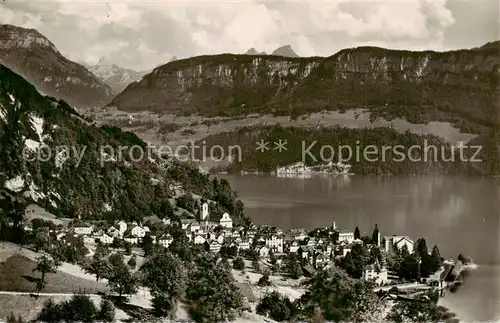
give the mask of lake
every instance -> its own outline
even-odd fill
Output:
[[[368,176],[292,178],[280,178],[269,175],[242,176],[234,175],[220,175],[229,181],[245,204],[246,213],[257,224],[277,225],[284,230],[292,228],[312,228],[329,226],[334,220],[340,229],[353,231],[357,225],[362,234],[371,235],[373,228],[377,223],[383,237],[391,234],[406,235],[415,240],[421,237],[425,238],[429,249],[436,243],[443,257],[456,259],[459,253],[472,257],[479,267],[470,273],[462,287],[455,293],[448,293],[440,302],[455,312],[462,321],[500,321],[500,227],[500,180],[494,179],[466,177],[428,176],[382,177]]]

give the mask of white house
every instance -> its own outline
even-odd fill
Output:
[[[239,247],[239,249],[245,250],[249,250],[251,245],[251,243],[247,240],[242,240],[242,241],[238,243]]]
[[[158,243],[166,248],[168,248],[172,242],[173,241],[173,237],[169,234],[164,234],[158,238]]]
[[[220,244],[222,244],[224,241],[224,235],[221,234],[219,235],[215,238],[215,242],[216,241]]]
[[[388,282],[388,271],[386,267],[382,267],[381,269],[377,263],[374,265],[370,265],[366,267],[363,274],[363,278],[368,281],[373,281],[378,285],[384,284]]]
[[[130,233],[131,235],[139,238],[143,238],[146,234],[146,233],[150,231],[148,227],[144,227],[139,225],[133,224],[130,229]]]
[[[300,246],[300,245],[299,241],[295,240],[291,243],[290,248],[290,250],[288,250],[292,253],[296,253],[298,250]]]
[[[206,239],[201,235],[197,234],[199,235],[195,235],[193,241],[194,244],[201,244],[205,243]]]
[[[125,232],[127,229],[127,223],[123,221],[119,221],[116,225],[119,230],[120,234],[120,236],[123,236]]]
[[[311,247],[313,247],[317,245],[317,240],[315,238],[311,238],[307,241],[307,245]]]
[[[393,251],[395,245],[399,251],[400,250],[405,246],[406,246],[410,254],[414,253],[413,252],[414,247],[414,243],[409,237],[405,236],[398,236],[392,235],[394,236],[388,236],[384,238],[385,240],[385,251],[388,253]]]
[[[114,238],[111,236],[105,233],[104,233],[100,235],[95,235],[94,238],[99,240],[101,243],[106,244],[110,244],[112,243]]]
[[[194,221],[189,224],[188,228],[191,232],[195,232],[200,230],[201,228],[201,227],[198,221]]]
[[[209,246],[210,250],[210,251],[215,253],[219,252],[221,248],[221,244],[217,241],[212,241]]]
[[[225,212],[219,222],[219,225],[225,228],[232,228],[233,222],[231,218],[227,212],[226,213]]]
[[[85,223],[81,224],[79,224],[73,227],[73,230],[75,234],[82,235],[89,235],[91,234],[93,230],[93,226]]]
[[[181,219],[180,221],[181,225],[181,229],[183,230],[187,230],[190,225],[194,222],[196,222],[196,220],[192,219]]]
[[[89,235],[85,235],[84,234],[83,239],[85,245],[94,244],[95,242],[95,238]]]
[[[119,229],[115,226],[111,226],[107,231],[107,234],[113,237],[117,237],[118,238],[122,236],[122,234]]]
[[[128,236],[124,237],[124,239],[125,241],[130,243],[133,244],[138,244],[138,238],[134,236]]]
[[[265,245],[270,249],[274,251],[274,252],[281,253],[283,252],[283,245],[284,241],[283,240],[283,236],[279,235],[273,235],[271,236],[266,238],[265,241]]]
[[[349,243],[352,243],[354,240],[354,232],[340,232],[339,235],[339,242],[345,241]]]
[[[259,254],[260,257],[263,258],[267,258],[269,255],[270,249],[268,247],[264,246],[262,247],[258,250]]]

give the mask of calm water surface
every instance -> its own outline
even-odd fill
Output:
[[[342,177],[313,177],[308,179],[292,178],[279,178],[272,176],[238,176],[226,175],[222,177],[229,181],[245,204],[246,212],[256,224],[274,224],[285,230],[292,228],[312,228],[330,225],[334,219],[341,229],[353,230],[357,225],[362,233],[371,235],[374,225],[378,224],[382,235],[407,235],[414,239],[424,236],[430,249],[436,243],[445,258],[456,258],[460,252],[471,257],[480,266],[466,278],[465,283],[456,293],[448,293],[440,302],[456,313],[463,322],[500,321],[500,222],[500,181],[495,179],[459,177],[366,177],[362,176]]]

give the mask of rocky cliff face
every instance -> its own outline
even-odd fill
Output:
[[[482,132],[498,123],[498,92],[500,69],[500,48],[496,42],[476,49],[445,52],[422,52],[398,51],[372,47],[363,47],[343,50],[331,57],[293,58],[274,56],[228,55],[202,56],[169,63],[155,69],[139,82],[131,84],[110,103],[126,111],[151,109],[157,111],[183,114],[196,113],[209,116],[220,115],[244,115],[252,113],[266,113],[296,116],[324,110],[338,110],[343,111],[354,108],[365,108],[371,112],[372,117],[403,118],[415,123],[428,122],[432,120],[452,122],[467,132]]]
[[[84,108],[104,105],[110,101],[113,95],[111,88],[105,84],[83,66],[65,58],[50,41],[36,30],[22,28],[10,25],[0,25],[0,62],[25,78],[44,94],[66,100],[70,105],[80,108]]]
[[[322,59],[318,58],[298,59],[268,56],[235,55],[225,54],[214,56],[204,56],[171,62],[155,69],[141,80],[128,86],[111,104],[125,110],[142,110],[147,109],[166,112],[173,112],[182,114],[197,113],[214,116],[219,115],[246,114],[256,110],[264,112],[274,104],[279,105],[296,85],[302,80],[307,79],[312,70],[317,67]]]

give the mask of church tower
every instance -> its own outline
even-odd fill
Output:
[[[208,202],[207,204],[205,201],[202,205],[201,209],[200,220],[206,222],[208,222],[209,214]]]

